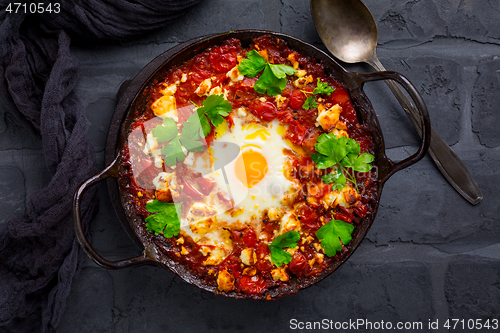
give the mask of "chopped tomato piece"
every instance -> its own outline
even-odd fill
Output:
[[[237,58],[238,48],[237,43],[233,43],[234,40],[215,48],[210,52],[209,61],[212,67],[218,72],[222,72],[226,73],[227,72],[237,65]]]
[[[272,103],[268,101],[263,102],[259,99],[255,100],[250,105],[250,111],[257,117],[265,121],[269,121],[273,120],[276,116],[278,112],[276,106]]]
[[[301,110],[306,98],[305,94],[302,91],[298,90],[294,90],[291,95],[289,103],[289,106],[294,110]]]
[[[223,54],[215,52],[211,54],[209,59],[212,66],[216,71],[221,72],[226,72],[235,67],[237,62],[236,59],[236,55],[231,53]]]
[[[351,212],[341,207],[340,211],[334,213],[334,219],[339,220],[341,220],[350,223],[352,222],[354,218],[354,214]]]
[[[241,276],[237,281],[237,285],[240,290],[245,293],[254,294],[259,294],[263,292],[266,288],[266,281],[261,277],[257,275],[253,275],[255,276]]]
[[[288,139],[293,143],[297,145],[301,145],[305,137],[306,133],[306,129],[303,125],[298,122],[293,122],[295,123],[291,123],[286,132],[285,137],[286,138]]]
[[[295,252],[293,256],[292,255],[292,260],[289,264],[289,268],[290,272],[298,276],[299,277],[303,277],[304,275],[304,270],[307,266],[307,261],[305,257],[299,252]]]
[[[247,245],[254,248],[257,246],[257,240],[256,235],[253,229],[249,229],[248,227],[243,233],[243,242]]]
[[[359,202],[353,207],[354,212],[360,217],[362,217],[366,216],[367,210],[368,210],[368,206],[366,204]]]
[[[302,225],[308,227],[306,228],[314,229],[318,229],[321,225],[321,221],[318,214],[315,210],[308,206],[304,204],[298,209],[298,214],[301,224]]]

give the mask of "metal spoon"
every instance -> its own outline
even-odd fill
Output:
[[[311,9],[313,20],[319,35],[327,48],[335,57],[347,63],[366,62],[378,71],[386,71],[376,56],[376,49],[378,37],[377,27],[373,17],[366,6],[360,0],[311,0]],[[444,176],[453,187],[466,199],[474,205],[480,202],[483,198],[478,185],[465,165],[455,153],[437,133],[432,128],[429,153]],[[421,137],[421,120],[415,107],[392,80],[386,82],[407,114]]]

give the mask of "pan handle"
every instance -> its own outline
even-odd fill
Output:
[[[382,72],[362,73],[357,73],[354,75],[361,86],[362,87],[365,82],[384,80],[388,79],[393,80],[400,84],[408,93],[414,102],[420,116],[422,125],[422,139],[419,148],[417,152],[405,159],[396,163],[391,162],[382,177],[381,182],[383,183],[396,172],[412,165],[422,159],[427,152],[430,144],[431,136],[431,130],[430,119],[427,108],[423,99],[413,84],[405,77],[400,73],[389,71],[380,71]]]
[[[107,260],[97,253],[88,240],[83,229],[81,218],[81,202],[84,192],[91,186],[111,176],[116,176],[116,166],[118,163],[119,156],[117,156],[113,162],[101,172],[82,183],[77,190],[74,196],[73,203],[73,223],[76,235],[79,242],[88,256],[101,267],[109,269],[119,269],[142,264],[155,263],[155,261],[144,256],[139,256],[123,260],[113,261]]]

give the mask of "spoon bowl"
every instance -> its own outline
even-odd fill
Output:
[[[361,1],[341,0],[311,0],[311,6],[312,16],[317,30],[323,42],[332,54],[342,61],[347,63],[366,62],[370,61],[374,58],[378,37],[377,25],[368,9]]]
[[[310,0],[312,17],[318,33],[327,49],[338,59],[347,63],[366,62],[378,71],[386,71],[376,56],[376,50],[378,35],[376,23],[368,8],[359,0]],[[461,160],[436,131],[432,129],[429,152],[439,170],[453,187],[467,200],[474,205],[484,199],[477,183],[470,172]],[[385,81],[409,117],[421,137],[423,133],[423,123],[416,108],[401,90],[394,81]]]

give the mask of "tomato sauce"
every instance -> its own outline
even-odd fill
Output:
[[[315,168],[310,156],[314,153],[316,140],[325,131],[316,125],[317,108],[306,110],[302,108],[307,96],[303,91],[312,92],[319,77],[336,89],[328,96],[323,96],[326,108],[338,104],[343,108],[339,120],[345,124],[347,133],[360,144],[361,152],[373,153],[373,143],[368,129],[359,123],[354,106],[345,87],[331,76],[326,76],[323,65],[312,58],[301,54],[289,48],[285,42],[270,36],[263,36],[254,40],[254,44],[247,48],[241,46],[239,40],[231,39],[219,46],[214,46],[199,54],[179,67],[171,69],[165,79],[147,90],[152,102],[161,97],[159,90],[162,84],[178,83],[175,95],[178,109],[194,104],[201,105],[206,96],[199,96],[194,92],[205,79],[212,78],[213,85],[221,85],[227,89],[226,97],[234,109],[244,106],[256,117],[262,121],[277,119],[287,127],[284,138],[303,150],[304,154],[295,158],[292,172],[302,185],[302,196],[294,203],[303,235],[293,251],[292,261],[286,266],[291,278],[305,279],[315,276],[325,270],[332,262],[340,257],[340,253],[333,257],[318,255],[319,251],[312,243],[319,243],[314,233],[326,222],[333,218],[357,225],[362,218],[370,214],[378,185],[373,176],[362,174],[356,175],[361,199],[349,208],[338,206],[333,209],[326,209],[317,203],[323,196],[332,191],[331,185],[321,182],[321,177],[332,169],[320,170]],[[280,226],[264,217],[262,232],[270,237],[266,240],[258,239],[254,230],[248,229],[232,232],[233,251],[218,265],[203,265],[205,258],[197,244],[187,239],[181,244],[178,237],[167,239],[161,235],[154,236],[154,241],[159,250],[172,259],[186,266],[208,285],[217,286],[217,272],[226,271],[234,277],[234,292],[248,294],[262,294],[288,282],[273,278],[271,271],[276,268],[270,261],[268,244]],[[290,55],[294,56],[300,67],[313,77],[314,81],[298,89],[293,83],[294,77],[288,75],[286,88],[281,93],[283,100],[278,104],[275,98],[257,93],[253,88],[260,74],[253,78],[245,78],[236,84],[229,84],[230,80],[226,73],[236,66],[249,50],[253,49],[266,50],[269,63],[291,65],[289,61]],[[154,198],[155,190],[145,189],[144,183],[153,178],[159,170],[151,159],[140,157],[141,151],[132,151],[127,143],[122,150],[123,169],[120,184],[127,194],[138,215],[146,217],[151,214],[145,209],[146,203]],[[246,248],[254,249],[257,260],[251,267],[245,267],[240,260],[241,251]],[[131,129],[139,127],[154,116],[149,108],[143,114],[137,115]],[[142,164],[144,179],[133,175],[131,165],[134,158]],[[190,114],[179,114],[180,120],[186,120]],[[213,139],[213,134],[207,138],[208,144]],[[187,250],[187,255],[180,253]],[[231,125],[231,116],[228,121]]]

